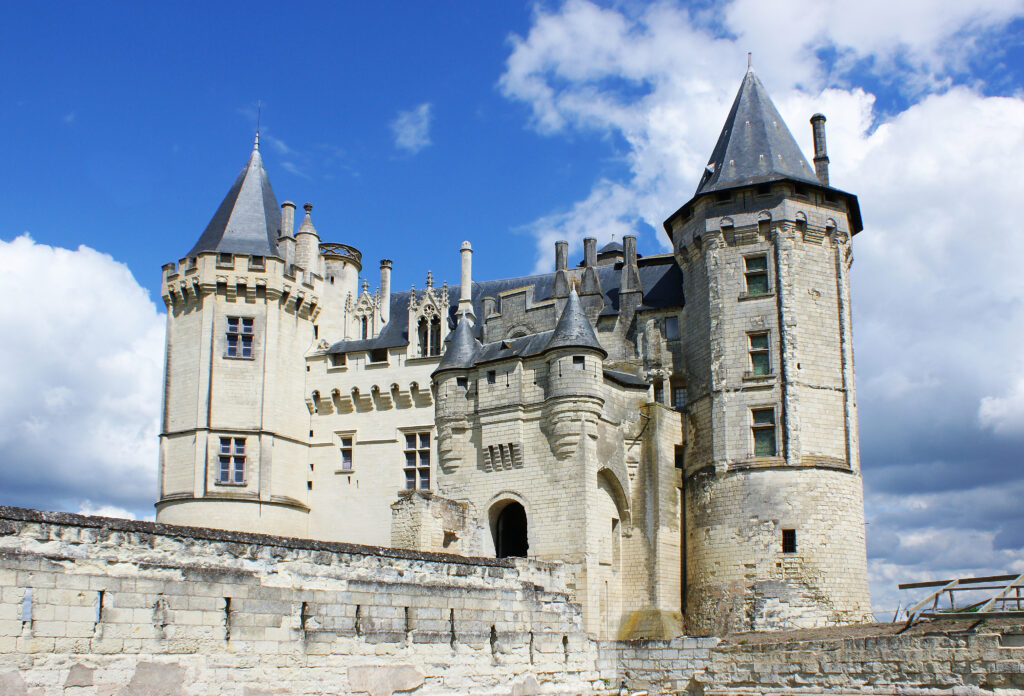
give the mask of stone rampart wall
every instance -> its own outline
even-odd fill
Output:
[[[183,696],[362,695],[381,696],[409,692],[418,696],[469,695],[607,695],[618,693],[619,684],[656,694],[756,695],[935,694],[1024,694],[1024,627],[1018,624],[918,626],[900,635],[898,626],[876,624],[794,632],[735,634],[724,639],[681,637],[665,641],[598,642],[583,632],[580,608],[569,600],[563,566],[533,561],[474,558],[190,528],[0,507],[0,696]]]

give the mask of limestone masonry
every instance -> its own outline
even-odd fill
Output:
[[[0,507],[0,695],[5,696],[390,696],[399,692],[425,696],[613,696],[624,684],[630,693],[782,696],[786,694],[817,696],[922,694],[959,696],[1024,694],[1024,630],[994,622],[972,632],[965,626],[921,626],[899,635],[899,626],[881,625],[666,640],[602,641],[584,631],[581,608],[570,600],[568,566],[527,559],[466,557]]]
[[[857,197],[829,186],[823,115],[812,117],[816,153],[811,167],[754,72],[747,72],[694,196],[664,222],[673,253],[640,257],[632,235],[598,249],[595,238],[585,239],[582,263],[570,266],[567,242],[555,243],[553,273],[492,280],[473,279],[471,243],[460,245],[458,285],[438,284],[428,271],[424,286],[400,292],[391,289],[392,260],[380,260],[378,289],[361,280],[363,254],[351,246],[323,241],[307,205],[297,228],[293,202],[278,205],[257,146],[200,239],[179,262],[164,265],[162,287],[168,315],[157,521],[167,523],[493,558],[527,557],[536,565],[466,563],[514,583],[524,568],[560,579],[538,583],[581,607],[582,624],[534,631],[536,654],[558,653],[546,640],[558,633],[577,646],[585,633],[601,639],[667,638],[746,630],[826,627],[870,620],[851,332],[849,278],[852,237],[863,229]]]

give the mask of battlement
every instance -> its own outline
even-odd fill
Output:
[[[283,259],[272,256],[253,256],[241,254],[202,253],[194,257],[183,259],[176,264],[170,263],[162,266],[162,299],[169,308],[186,305],[201,296],[222,292],[231,300],[239,297],[251,300],[262,297],[272,300],[285,299],[291,310],[313,318],[319,313],[320,296],[323,291],[324,279],[318,274],[309,272],[293,264],[288,266]]]

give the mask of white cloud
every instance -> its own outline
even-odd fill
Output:
[[[986,34],[1024,11],[1024,3],[993,0],[934,9],[932,2],[763,2],[737,0],[710,14],[693,14],[665,2],[633,9],[604,8],[582,0],[570,0],[552,11],[538,10],[527,36],[514,38],[500,88],[507,97],[527,104],[535,128],[546,136],[579,130],[623,139],[629,174],[620,180],[595,180],[589,195],[566,210],[547,215],[527,228],[537,237],[537,270],[550,268],[551,241],[639,233],[641,245],[668,247],[660,222],[691,196],[742,78],[746,50],[753,50],[755,67],[804,151],[810,152],[810,113],[827,114],[832,183],[859,195],[867,229],[854,241],[853,295],[862,452],[868,500],[869,538],[893,542],[874,546],[872,563],[875,597],[888,604],[895,586],[877,584],[972,569],[996,570],[1024,563],[1024,542],[1009,531],[1024,524],[1024,509],[1005,505],[1002,516],[985,516],[984,497],[1024,481],[1015,464],[1024,441],[1024,366],[1018,356],[1024,340],[1024,285],[1015,262],[1024,256],[1024,236],[1017,230],[1019,183],[1024,177],[1024,99],[982,95],[976,79],[952,86],[974,53],[991,45]],[[877,112],[875,96],[855,80],[869,72],[877,83],[896,85],[908,106],[889,115]],[[910,562],[910,552],[930,547],[943,552]],[[925,507],[909,497],[914,491],[930,496]],[[833,66],[817,57],[828,52],[837,57]]]
[[[430,132],[432,105],[428,103],[423,103],[410,110],[400,111],[390,125],[394,135],[396,147],[411,154],[415,154],[431,144]]]
[[[80,505],[78,513],[83,515],[119,518],[134,520],[136,517],[133,513],[121,507],[110,505],[96,505],[88,500],[84,500]]]
[[[106,510],[133,516],[151,507],[156,495],[157,439],[165,319],[124,264],[83,245],[74,251],[36,243],[26,235],[0,243],[0,292],[7,300],[0,304],[0,325],[4,338],[0,343],[0,424],[0,503],[47,508]]]

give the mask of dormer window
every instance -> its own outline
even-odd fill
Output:
[[[217,264],[220,266],[225,266],[229,267],[233,266],[233,258],[232,254],[228,253],[218,253]]]
[[[265,257],[261,256],[251,256],[250,259],[249,266],[250,270],[262,270],[265,266]]]
[[[426,357],[439,355],[441,343],[441,326],[440,317],[436,316],[430,317],[424,316],[419,319],[417,327],[419,343],[419,357]]]

